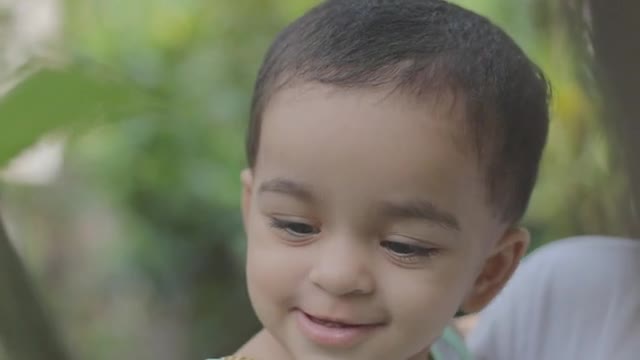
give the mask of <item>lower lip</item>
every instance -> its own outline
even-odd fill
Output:
[[[330,327],[313,321],[310,317],[300,310],[295,310],[295,315],[298,326],[303,334],[312,341],[320,345],[335,347],[348,347],[352,346],[363,339],[381,325],[350,326],[340,327]]]

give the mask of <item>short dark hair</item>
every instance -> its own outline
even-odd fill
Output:
[[[527,207],[537,176],[540,159],[547,137],[549,117],[548,110],[549,86],[542,72],[504,32],[485,18],[448,2],[439,0],[328,0],[315,7],[284,29],[273,42],[257,75],[247,136],[247,154],[249,166],[254,168],[259,147],[262,114],[271,96],[281,88],[295,81],[317,82],[347,88],[361,88],[388,86],[409,91],[419,98],[428,92],[432,95],[442,91],[453,91],[463,99],[465,128],[469,129],[471,143],[484,172],[490,203],[502,221],[514,223],[521,219]]]

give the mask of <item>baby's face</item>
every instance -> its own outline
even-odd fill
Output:
[[[453,112],[440,111],[437,105],[418,104],[403,98],[401,93],[367,90],[340,90],[326,85],[306,85],[282,90],[274,96],[264,114],[259,153],[255,168],[244,173],[244,217],[248,237],[247,272],[249,293],[257,315],[271,335],[296,359],[312,360],[329,359],[372,360],[407,359],[424,354],[472,291],[486,258],[493,237],[498,236],[500,226],[490,215],[483,181],[473,156],[462,151],[459,120],[452,118]]]

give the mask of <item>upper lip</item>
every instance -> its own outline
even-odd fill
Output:
[[[335,317],[319,315],[301,310],[305,315],[316,319],[327,322],[331,322],[351,326],[369,326],[380,325],[382,322],[360,321],[349,320],[344,317]]]

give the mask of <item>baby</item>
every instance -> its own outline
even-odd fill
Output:
[[[476,312],[482,308],[498,293],[515,269],[529,242],[528,231],[518,226],[529,201],[548,131],[548,86],[543,74],[505,33],[483,17],[441,0],[329,0],[317,6],[283,30],[272,44],[257,77],[247,143],[248,167],[241,175],[243,186],[243,214],[247,237],[247,284],[252,304],[264,328],[232,357],[259,360],[413,360],[465,358],[463,346],[447,326],[458,311]]]

